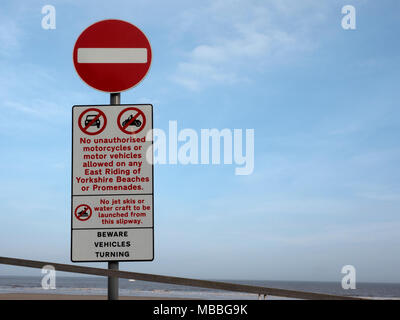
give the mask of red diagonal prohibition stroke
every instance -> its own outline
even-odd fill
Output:
[[[101,116],[100,112],[92,121],[88,123],[88,125],[84,127],[85,131],[87,131],[86,128],[87,130],[89,126],[90,127],[95,121],[101,117]]]
[[[125,131],[127,127],[141,115],[143,114],[140,112],[138,112],[123,128]]]
[[[83,212],[82,210],[82,213],[79,214],[79,218],[80,217],[84,214],[86,213],[89,208],[87,206],[86,208]]]

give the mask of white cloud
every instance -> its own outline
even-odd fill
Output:
[[[160,100],[159,100],[155,98],[143,97],[141,97],[137,99],[137,102],[140,104],[148,104],[159,105],[161,103]]]
[[[0,56],[9,56],[20,46],[19,39],[22,33],[16,21],[10,18],[4,16],[0,16]]]
[[[36,98],[28,102],[16,100],[8,100],[3,102],[3,106],[11,108],[29,115],[34,116],[38,118],[45,119],[52,122],[60,118],[65,120],[65,117],[69,117],[69,114],[66,109],[59,106],[58,104],[41,99]]]
[[[239,81],[239,79],[235,73],[226,71],[224,69],[205,61],[206,62],[196,61],[186,62],[179,63],[177,69],[177,73],[171,78],[176,82],[184,86],[189,89],[194,90],[199,90],[208,83],[210,84],[217,83],[226,83],[231,84],[235,83]]]
[[[356,133],[360,131],[361,129],[361,125],[353,123],[343,126],[339,127],[327,133],[330,135],[336,136],[339,135],[348,135]]]
[[[389,193],[369,192],[360,192],[362,193],[358,193],[357,196],[368,199],[372,200],[385,201],[383,202],[392,201],[399,202],[400,200],[400,193]]]
[[[313,246],[336,245],[341,245],[343,244],[349,246],[355,244],[383,244],[387,242],[393,242],[398,243],[400,239],[398,231],[400,224],[397,222],[384,222],[382,223],[361,223],[358,225],[352,225],[347,227],[339,226],[341,227],[334,226],[326,228],[322,228],[318,232],[301,235],[295,234],[290,234],[283,236],[270,235],[261,233],[255,234],[253,236],[257,237],[259,241],[271,241],[293,246]]]
[[[212,2],[208,7],[194,9],[196,13],[185,11],[181,16],[186,18],[179,28],[184,34],[190,34],[193,40],[192,48],[182,54],[183,58],[178,64],[172,80],[191,90],[198,90],[210,85],[221,84],[233,84],[243,81],[248,81],[248,74],[265,70],[279,63],[286,63],[302,52],[314,49],[316,45],[311,35],[314,26],[323,20],[319,4],[314,8],[309,5],[316,1],[305,1],[301,4],[284,1],[266,1],[261,3],[257,1],[230,1],[221,0]],[[188,21],[187,17],[191,17],[192,23]]]

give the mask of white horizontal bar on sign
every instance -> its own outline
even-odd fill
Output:
[[[77,57],[78,63],[147,63],[147,48],[78,48]]]

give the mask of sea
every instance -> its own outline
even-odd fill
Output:
[[[340,282],[316,282],[294,281],[239,280],[223,280],[209,279],[209,280],[267,287],[339,295],[374,298],[375,299],[400,299],[400,283],[356,283],[356,289],[350,289],[346,290],[342,289]],[[52,294],[91,295],[107,295],[107,279],[102,277],[56,277],[55,285],[56,289],[43,289],[41,283],[43,277],[25,276],[0,276],[0,294],[9,293],[29,293]],[[131,296],[161,298],[181,298],[215,300],[261,300],[265,298],[256,294],[242,293],[167,284],[163,284],[136,280],[119,279],[119,296]],[[270,299],[274,300],[283,298],[267,296],[266,299]]]

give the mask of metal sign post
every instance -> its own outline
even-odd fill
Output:
[[[110,93],[110,105],[116,105],[120,104],[120,93]]]
[[[152,152],[153,106],[149,104],[132,104],[120,105],[120,93],[135,86],[147,75],[152,59],[152,53],[149,41],[140,29],[128,22],[114,19],[110,19],[97,22],[85,29],[78,38],[74,46],[73,55],[74,66],[81,79],[91,87],[110,94],[110,105],[75,105],[72,109],[72,160],[71,183],[71,262],[108,262],[108,270],[119,271],[119,261],[154,261],[154,234],[153,211],[154,203],[153,164],[145,160]],[[119,277],[108,275],[108,300],[119,300]]]
[[[119,296],[119,279],[115,277],[108,277],[108,300],[118,300]],[[108,262],[108,269],[118,271],[119,269],[119,262],[117,261],[110,261],[112,262]]]
[[[118,300],[119,296],[119,279],[115,277],[108,277],[108,300]],[[110,105],[116,105],[120,104],[120,93],[110,93]],[[111,270],[118,270],[119,268],[119,262],[117,261],[112,261],[108,262],[108,269]]]

